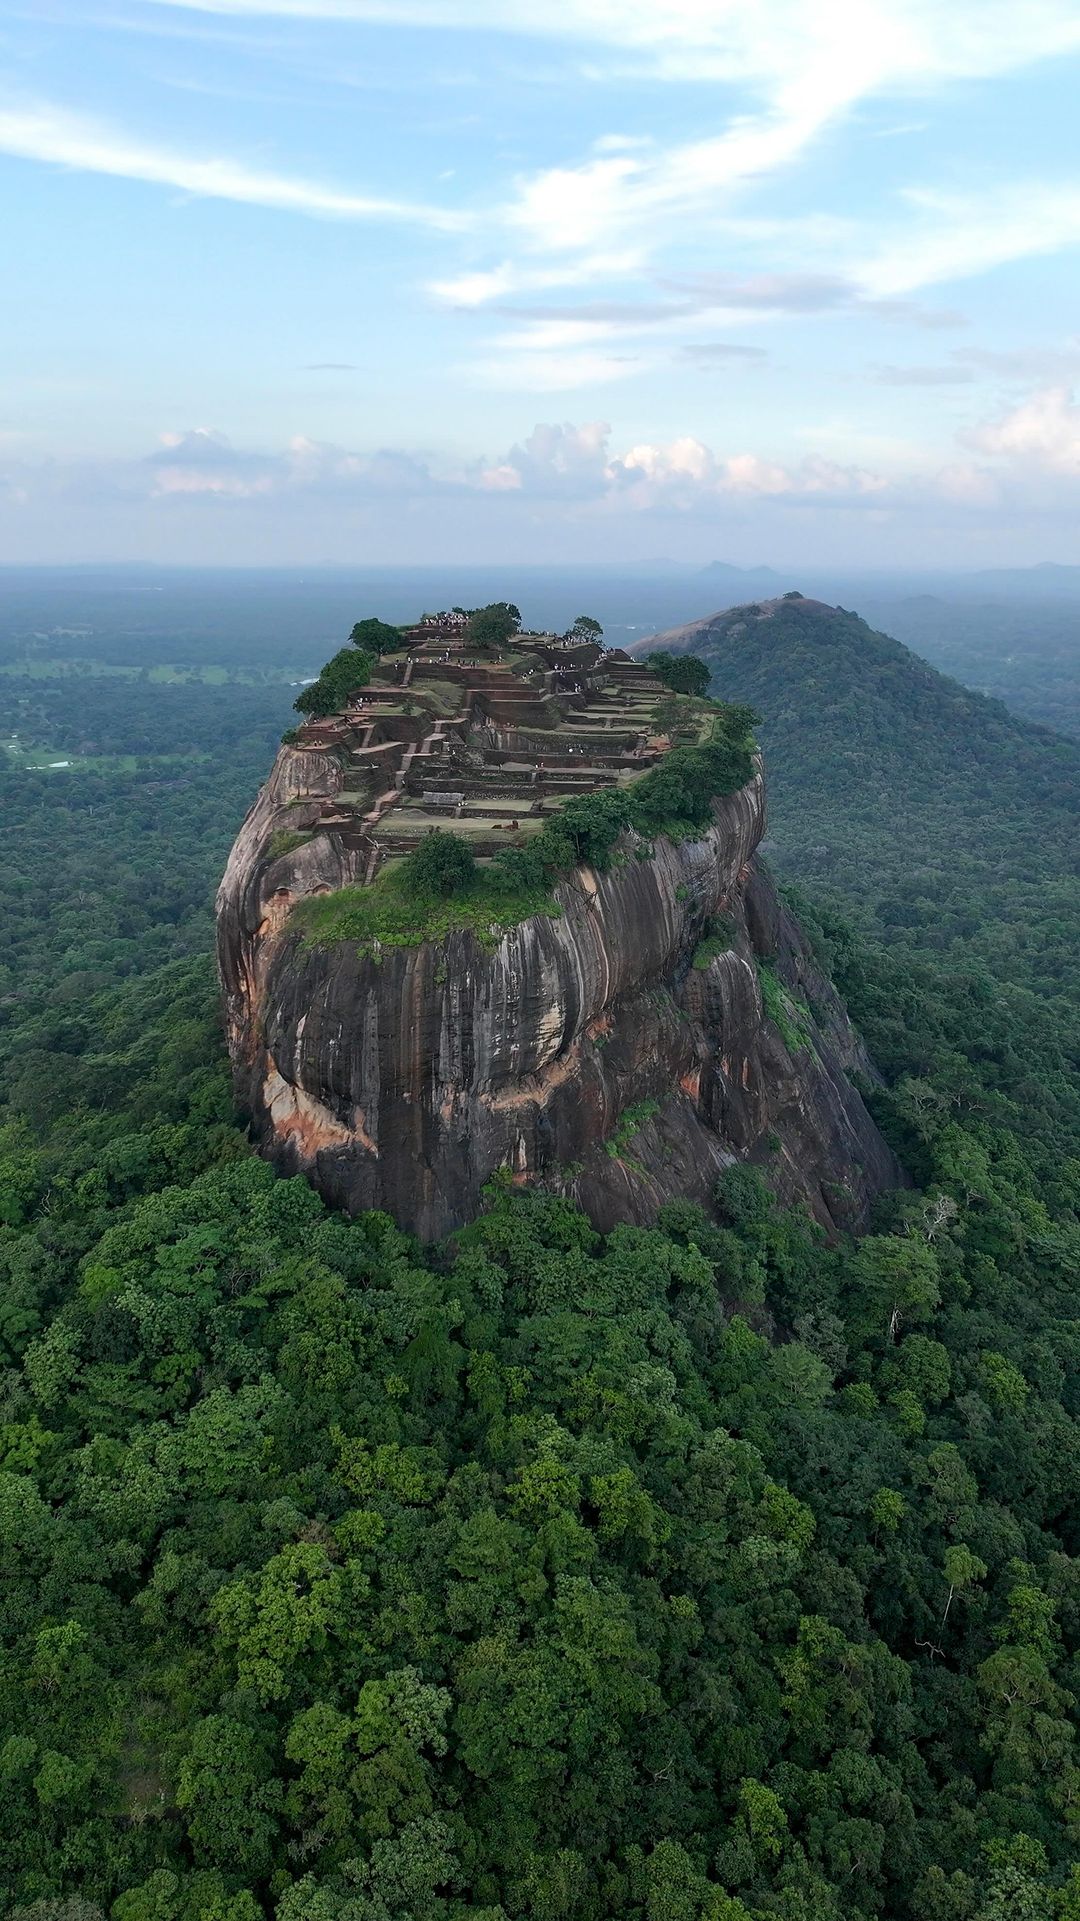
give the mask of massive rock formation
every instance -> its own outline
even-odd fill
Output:
[[[487,949],[465,930],[415,948],[362,954],[353,943],[313,946],[289,921],[296,900],[357,881],[362,854],[324,820],[343,773],[335,756],[285,747],[237,839],[218,896],[219,959],[237,1087],[261,1150],[285,1172],[304,1171],[330,1203],[351,1210],[381,1208],[425,1239],[438,1238],[478,1212],[483,1185],[501,1168],[515,1181],[572,1194],[600,1226],[651,1219],[665,1199],[683,1195],[708,1203],[719,1172],[736,1160],[755,1162],[784,1200],[803,1200],[826,1227],[861,1224],[874,1196],[901,1176],[848,1076],[873,1073],[837,997],[753,856],[766,824],[763,777],[715,803],[712,827],[694,842],[657,841],[650,855],[630,841],[609,873],[580,869],[558,887],[559,916],[534,916]]]

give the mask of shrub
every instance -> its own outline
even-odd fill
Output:
[[[449,831],[436,829],[429,833],[407,860],[402,875],[402,882],[407,892],[415,897],[431,895],[444,900],[468,888],[476,876],[476,862],[472,849],[465,840]]]
[[[607,1153],[614,1158],[623,1156],[623,1151],[641,1127],[661,1111],[661,1104],[653,1099],[646,1099],[630,1105],[624,1110],[614,1131],[605,1144]]]
[[[308,832],[279,828],[272,833],[269,845],[269,857],[273,860],[280,858],[306,843],[311,837]]]

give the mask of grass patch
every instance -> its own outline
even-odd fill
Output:
[[[99,775],[133,775],[139,772],[154,776],[176,772],[205,764],[211,757],[200,751],[182,755],[120,754],[84,755],[60,748],[30,747],[13,738],[0,743],[10,765],[28,773],[91,773]]]
[[[786,1047],[792,1054],[810,1046],[810,1011],[804,1002],[790,995],[780,981],[771,963],[758,961],[757,970],[765,1014],[777,1028]]]
[[[468,930],[482,947],[496,948],[506,931],[537,914],[556,916],[562,911],[546,889],[524,889],[511,885],[500,869],[479,866],[470,884],[449,898],[414,893],[403,879],[406,862],[384,871],[370,887],[352,886],[328,895],[310,897],[297,904],[291,919],[307,945],[322,947],[345,941],[356,942],[361,955],[377,956],[382,949],[416,946],[426,941],[438,941],[457,930]]]
[[[269,857],[275,860],[293,851],[310,840],[311,835],[306,832],[281,828],[272,833],[269,845]]]
[[[722,913],[711,917],[707,923],[705,934],[694,949],[691,964],[695,970],[705,971],[714,959],[732,948],[737,931],[735,920],[730,916]]]
[[[607,1153],[614,1158],[623,1157],[623,1151],[645,1123],[660,1112],[661,1105],[657,1100],[646,1099],[629,1106],[624,1110],[614,1131],[605,1144]]]

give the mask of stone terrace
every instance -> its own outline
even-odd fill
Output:
[[[333,800],[325,802],[317,825],[331,829],[364,852],[363,875],[370,882],[386,859],[408,853],[433,828],[448,826],[469,840],[479,858],[540,831],[547,817],[569,796],[619,786],[643,774],[672,744],[656,731],[657,707],[674,699],[652,672],[620,651],[546,635],[522,634],[494,654],[470,647],[457,617],[439,617],[404,632],[402,650],[381,658],[368,685],[356,687],[344,712],[303,724],[296,735],[296,747],[334,753],[344,768],[343,787]],[[687,721],[696,714],[687,702]]]

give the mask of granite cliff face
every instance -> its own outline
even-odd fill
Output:
[[[234,846],[218,897],[219,961],[236,1083],[260,1149],[285,1172],[304,1171],[330,1203],[352,1211],[379,1207],[425,1239],[438,1238],[478,1212],[482,1188],[495,1171],[574,1196],[600,1227],[650,1220],[664,1200],[681,1195],[708,1203],[718,1173],[737,1159],[757,1163],[783,1199],[802,1199],[827,1228],[860,1224],[876,1194],[902,1177],[847,1075],[873,1072],[835,994],[753,855],[766,825],[763,777],[714,803],[712,827],[694,842],[657,841],[648,857],[630,841],[610,873],[579,869],[556,890],[561,915],[532,917],[488,949],[462,930],[437,943],[364,955],[349,941],[325,948],[309,944],[289,921],[296,900],[362,879],[363,850],[322,820],[343,776],[335,757],[284,747]]]

